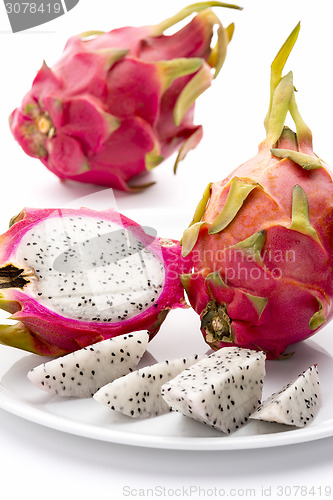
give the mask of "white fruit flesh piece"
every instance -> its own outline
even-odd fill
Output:
[[[101,388],[94,396],[95,400],[109,407],[114,410],[135,418],[144,418],[156,416],[169,412],[170,408],[161,396],[161,387],[164,383],[173,378],[183,370],[197,362],[203,356],[193,355],[188,357],[161,362],[154,365],[148,366],[124,376]]]
[[[251,413],[257,408],[261,401],[263,382],[265,374],[265,353],[234,347],[225,347],[203,359],[177,376],[172,380],[162,386],[162,396],[172,409],[226,433],[230,433],[246,423]]]
[[[102,386],[132,371],[137,365],[146,350],[149,337],[146,331],[140,331],[124,335],[105,340],[40,365],[30,371],[27,376],[34,385],[43,390],[62,397],[72,396],[77,397],[90,397]]]
[[[313,365],[278,392],[273,394],[251,415],[251,419],[263,420],[272,422],[285,424],[299,427],[303,427],[311,422],[318,412],[321,404],[321,397],[317,365]]]

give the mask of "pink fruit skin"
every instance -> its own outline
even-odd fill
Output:
[[[292,107],[298,134],[284,126],[277,142],[271,142],[269,129],[266,139],[259,146],[258,154],[232,172],[225,180],[211,184],[210,195],[200,220],[199,232],[189,253],[193,260],[194,271],[182,278],[191,305],[202,318],[202,334],[212,348],[217,349],[230,345],[265,351],[269,359],[281,358],[287,347],[311,336],[332,319],[333,307],[333,191],[332,173],[320,159],[320,165],[313,169],[302,165],[289,157],[278,157],[285,150],[310,156],[315,162],[319,161],[312,148],[312,135]],[[246,197],[225,227],[218,231],[211,230],[211,225],[224,210],[232,182],[235,178],[247,185],[254,183],[255,187]],[[278,105],[275,110],[277,116],[280,111]],[[299,161],[310,159],[304,155]],[[297,195],[303,200],[300,204]]]
[[[184,298],[184,291],[177,272],[189,270],[187,261],[182,258],[179,242],[173,240],[151,239],[138,224],[113,210],[99,212],[84,208],[80,209],[36,209],[26,208],[19,215],[9,230],[0,237],[0,269],[9,264],[15,265],[15,253],[24,234],[30,229],[46,218],[78,215],[98,218],[119,223],[119,216],[124,227],[128,229],[144,243],[146,240],[150,250],[162,256],[165,268],[165,282],[163,290],[154,306],[147,309],[133,318],[117,323],[108,324],[88,322],[63,317],[40,304],[34,297],[30,295],[28,290],[16,288],[5,288],[1,289],[0,307],[13,314],[10,318],[19,322],[9,329],[7,325],[0,325],[0,342],[44,355],[59,355],[79,349],[95,342],[122,334],[143,329],[148,329],[151,338],[155,335],[170,309],[181,307],[187,307]]]
[[[167,36],[152,26],[138,28],[126,27],[103,33],[73,36],[68,40],[61,58],[51,70],[44,62],[21,106],[14,110],[10,117],[10,128],[15,138],[28,155],[39,159],[46,167],[60,178],[108,186],[116,189],[130,191],[136,189],[128,184],[131,179],[156,166],[171,155],[187,145],[186,152],[198,144],[202,135],[202,127],[193,123],[194,103],[186,109],[179,123],[175,124],[174,113],[175,105],[188,84],[198,73],[198,66],[184,74],[182,70],[188,61],[201,61],[201,69],[206,67],[205,88],[209,86],[213,77],[209,60],[212,50],[210,46],[216,21],[208,14],[212,11],[208,9],[201,12],[177,33]],[[168,72],[164,73],[160,66],[161,61],[176,61],[183,58],[178,73],[168,82]]]

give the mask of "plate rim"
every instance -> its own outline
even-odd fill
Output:
[[[0,409],[34,423],[55,430],[82,437],[116,444],[148,448],[190,451],[223,451],[242,450],[278,447],[309,442],[333,436],[333,419],[327,420],[312,428],[294,428],[280,432],[241,436],[227,436],[223,434],[219,437],[185,437],[175,436],[171,437],[141,434],[101,427],[97,425],[68,419],[64,416],[48,413],[37,407],[32,406],[27,402],[12,394],[8,389],[4,388],[0,381]]]

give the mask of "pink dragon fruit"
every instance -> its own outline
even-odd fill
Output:
[[[119,28],[109,32],[88,32],[69,38],[62,57],[51,70],[44,62],[20,108],[15,109],[10,118],[11,132],[27,154],[40,159],[45,166],[60,178],[98,184],[129,191],[139,189],[147,185],[130,187],[128,181],[139,174],[150,170],[174,153],[178,151],[175,167],[184,158],[188,151],[196,147],[202,136],[202,127],[193,123],[195,99],[211,85],[212,78],[217,75],[224,61],[228,44],[232,37],[233,25],[225,29],[209,6],[239,7],[209,0],[189,6],[174,16],[155,26]],[[170,36],[163,35],[163,31],[195,12],[199,13],[184,28]],[[218,39],[215,47],[211,46],[215,26],[217,26]]]
[[[148,329],[151,338],[155,335],[170,309],[177,307],[186,307],[183,288],[177,270],[189,271],[189,267],[182,257],[179,242],[156,237],[149,231],[112,209],[100,212],[87,209],[25,209],[14,219],[8,231],[0,237],[0,307],[11,314],[16,323],[0,325],[0,343],[45,355],[59,355],[70,352],[105,339],[137,330]]]
[[[331,319],[333,294],[333,188],[332,175],[327,167],[313,152],[311,132],[302,119],[296,104],[292,72],[282,77],[283,68],[299,33],[299,24],[288,38],[272,64],[270,105],[265,124],[267,134],[256,156],[235,170],[223,181],[210,184],[206,189],[189,228],[185,230],[182,242],[184,255],[192,256],[193,272],[182,275],[182,280],[192,306],[200,314],[202,330],[206,342],[215,349],[231,344],[265,351],[268,358],[280,358],[288,346],[311,336]],[[296,126],[296,134],[284,125],[288,110]]]

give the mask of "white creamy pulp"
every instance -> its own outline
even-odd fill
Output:
[[[39,303],[62,316],[85,321],[116,323],[136,316],[141,312],[153,306],[162,292],[165,280],[165,271],[162,259],[141,243],[132,233],[116,223],[92,217],[77,216],[51,217],[42,221],[26,233],[21,240],[15,255],[16,265],[27,269],[32,268],[38,277],[25,288]]]

